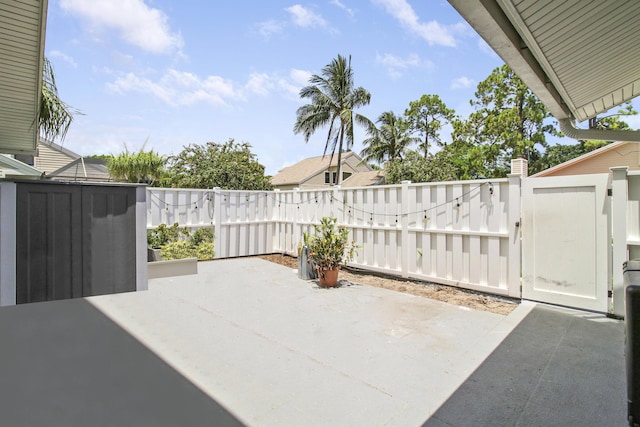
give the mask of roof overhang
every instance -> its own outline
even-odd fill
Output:
[[[447,0],[496,52],[519,76],[547,107],[556,118],[566,123],[581,122],[604,112],[624,102],[640,95],[640,2],[632,0],[586,0],[578,1],[556,0],[539,1],[529,0]]]
[[[44,56],[44,45],[48,0],[0,0],[0,153],[35,155],[39,136],[38,115],[42,81],[42,71]]]
[[[28,177],[35,178],[39,178],[43,176],[43,172],[20,161],[3,154],[0,154],[0,168],[3,172],[1,174],[3,178]]]

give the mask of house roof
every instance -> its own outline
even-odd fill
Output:
[[[559,171],[578,164],[611,151],[615,151],[628,144],[638,144],[634,142],[625,142],[622,141],[618,142],[614,142],[580,156],[557,165],[530,176],[533,177],[541,177],[553,175]]]
[[[480,35],[524,81],[558,119],[584,121],[640,94],[640,2],[624,0],[585,0],[577,1],[555,0],[538,1],[532,0],[448,0]]]
[[[271,178],[272,185],[285,185],[300,184],[330,167],[337,165],[337,155],[333,155],[333,159],[330,164],[331,154],[325,156],[321,156],[306,158],[295,164],[284,168]],[[359,161],[362,160],[355,152],[347,152],[342,154],[342,164],[351,157],[355,156]]]
[[[9,156],[4,154],[0,154],[0,168],[4,177],[14,177],[18,176],[25,177],[41,177],[43,174],[43,172],[35,168],[24,163]]]
[[[44,41],[48,0],[0,0],[0,153],[31,155],[35,154],[39,135],[39,128],[37,120],[41,91],[44,54]]]
[[[341,183],[342,187],[361,187],[365,186],[378,185],[382,183],[384,179],[384,170],[373,170],[366,172],[360,172],[352,174],[352,175]]]
[[[45,145],[53,149],[65,154],[69,157],[76,159],[78,159],[82,157],[81,155],[70,150],[56,143],[47,140],[40,137],[39,141],[39,145]]]
[[[47,176],[51,178],[68,179],[78,181],[111,181],[111,177],[106,166],[105,161],[101,159],[81,157],[77,159],[49,174]]]

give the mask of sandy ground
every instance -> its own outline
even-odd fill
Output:
[[[456,305],[503,315],[509,314],[517,307],[518,301],[444,285],[435,284],[427,282],[408,280],[344,269],[340,272],[339,281],[346,280],[353,283],[375,286],[396,291],[403,292]],[[297,270],[297,259],[291,256],[275,254],[259,257],[269,261],[284,265]]]

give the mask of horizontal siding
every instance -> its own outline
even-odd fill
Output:
[[[39,155],[34,159],[35,164],[34,167],[46,173],[51,173],[77,159],[76,158],[68,155],[45,144],[39,144],[38,148],[39,150]]]

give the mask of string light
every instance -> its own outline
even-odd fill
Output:
[[[383,216],[394,216],[396,224],[398,221],[398,216],[406,216],[422,212],[424,221],[429,221],[428,211],[434,210],[455,202],[455,207],[460,209],[461,205],[460,198],[470,194],[478,190],[485,185],[489,185],[489,195],[494,195],[494,188],[492,182],[484,182],[466,192],[461,196],[457,197],[453,200],[449,200],[430,208],[421,210],[394,214],[390,213],[389,214],[383,213],[377,214],[357,207],[349,204],[346,200],[341,200],[335,197],[333,193],[329,193],[329,199],[330,203],[337,202],[341,202],[348,211],[349,216],[358,211],[364,215],[369,215],[369,221],[373,222],[374,215]],[[205,200],[213,204],[215,200],[210,192],[206,192],[196,201],[185,204],[173,203],[169,203],[163,200],[154,193],[150,193],[151,197],[155,198],[165,206],[165,210],[168,212],[170,207],[178,207],[189,206],[193,203],[196,210],[198,207],[198,203]],[[295,204],[298,210],[301,203],[310,203],[312,199],[319,205],[319,198],[317,194],[303,202],[292,202],[282,201],[280,197],[276,197],[275,193],[255,193],[256,200],[262,197],[269,198],[277,202],[278,208],[282,208],[282,204],[289,205]],[[250,203],[251,194],[240,194],[228,193],[223,195],[223,202],[227,203],[227,197],[234,197],[237,199],[244,196],[245,202]]]

